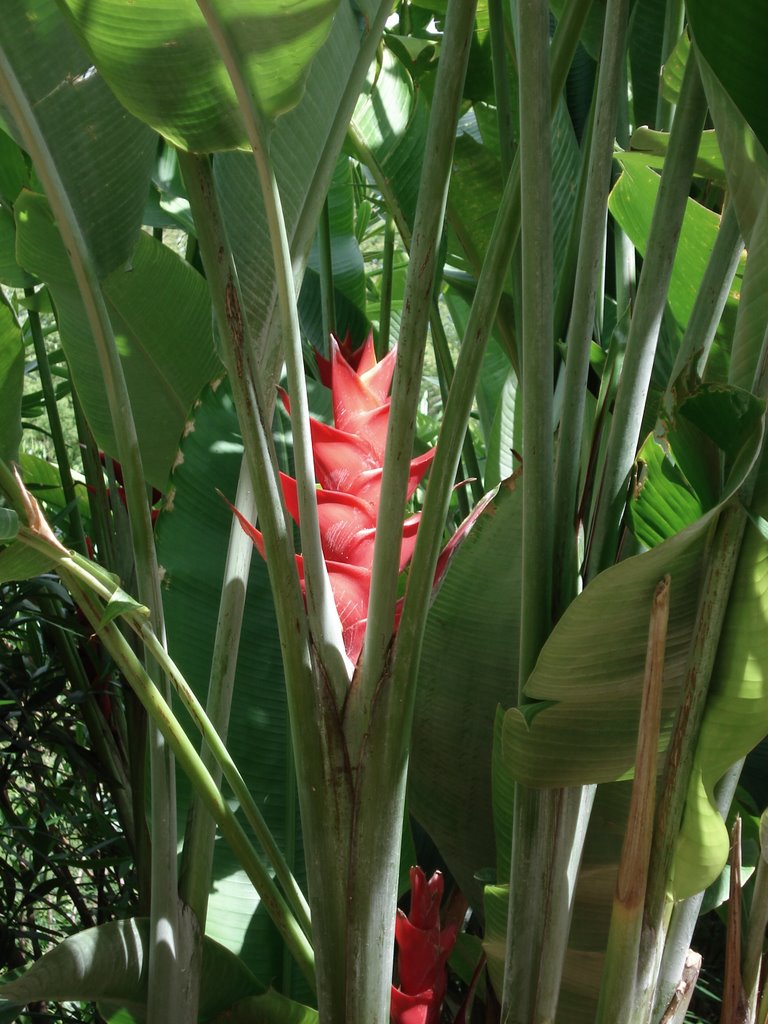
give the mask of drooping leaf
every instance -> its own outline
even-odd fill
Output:
[[[516,479],[505,481],[455,553],[429,613],[419,673],[410,770],[410,804],[413,813],[435,841],[463,891],[475,905],[480,905],[480,887],[474,874],[496,864],[491,808],[491,757],[494,717],[498,703],[509,704],[516,694],[517,636],[515,625],[519,617],[520,581],[521,492]],[[506,553],[505,571],[499,572],[501,550]]]
[[[513,776],[528,785],[561,786],[617,780],[633,769],[651,597],[658,581],[668,572],[672,581],[664,681],[662,737],[667,739],[679,699],[710,530],[715,517],[711,513],[686,530],[648,552],[629,559],[599,574],[567,609],[544,646],[525,689],[526,696],[535,703],[507,711],[504,730],[504,757]]]
[[[46,954],[16,980],[0,987],[3,997],[21,1004],[46,1000],[98,1001],[111,1016],[120,1008],[127,1010],[133,1020],[139,1022],[145,1019],[148,971],[149,921],[143,918],[132,918],[87,929],[65,940]],[[203,943],[200,989],[199,1020],[205,1021],[247,998],[264,994],[264,990],[240,958],[205,936]],[[289,1020],[286,1016],[264,1017],[265,1022]]]
[[[636,466],[637,478],[630,508],[632,526],[636,537],[647,547],[652,547],[677,533],[698,519],[705,512],[700,502],[678,465],[666,455],[664,449],[651,434],[640,449]]]
[[[0,304],[0,458],[7,462],[13,462],[17,457],[22,434],[21,417],[21,406],[24,376],[24,346],[19,328],[10,309],[5,304]]]
[[[130,266],[113,272],[104,282],[103,290],[115,333],[133,409],[146,476],[157,489],[164,489],[190,407],[202,388],[216,374],[219,365],[212,342],[210,302],[205,283],[198,273],[162,244],[142,232]],[[28,192],[18,200],[15,210],[18,228],[17,247],[19,262],[48,283],[56,302],[61,338],[77,391],[99,446],[112,455],[117,455],[111,416],[104,400],[103,385],[82,300],[59,235],[44,197]]]
[[[4,583],[29,579],[50,571],[55,565],[55,560],[42,553],[37,551],[18,540],[0,550],[0,583]]]
[[[0,129],[0,193],[7,202],[11,204],[15,201],[21,189],[29,184],[29,171],[22,150],[10,136],[4,131]]]
[[[684,328],[687,323],[718,229],[719,217],[693,200],[688,199],[668,293],[668,303],[678,323]],[[630,158],[612,192],[609,201],[609,209],[621,227],[626,232],[642,256],[645,252],[660,180],[658,175],[647,166],[637,166],[630,153]],[[734,282],[729,303],[734,303],[740,284],[738,275]]]
[[[126,7],[106,0],[64,0],[98,68],[124,106],[179,147],[198,153],[247,147],[246,137],[234,92],[213,37],[195,0],[141,0]],[[295,106],[302,94],[309,66],[328,33],[339,0],[263,0],[256,6],[248,0],[229,0],[211,5],[236,49],[238,60],[263,116],[273,118]]]
[[[401,235],[409,245],[420,179],[428,117],[428,105],[422,90],[415,87],[406,70],[390,49],[384,47],[379,65],[371,69],[367,85],[357,103],[351,125],[351,135],[359,158],[368,166],[392,213]]]
[[[729,767],[745,756],[768,732],[768,682],[764,671],[768,658],[768,542],[755,527],[748,523],[732,587],[693,767],[683,823],[675,855],[673,884],[678,899],[700,890],[702,877],[709,883],[717,877],[727,858],[729,845],[728,831],[715,807],[714,788]],[[763,517],[768,513],[768,472],[764,465],[752,506],[753,514]]]
[[[17,514],[11,509],[0,507],[0,543],[7,544],[14,540],[18,532],[19,522]]]
[[[658,424],[659,436],[650,436],[643,445],[638,456],[636,485],[629,509],[635,534],[644,545],[651,547],[686,528],[733,490],[732,475],[742,480],[758,454],[763,431],[764,404],[748,392],[724,385],[703,384]]]
[[[35,279],[21,268],[16,261],[15,249],[16,245],[16,229],[12,211],[4,206],[0,209],[0,283],[12,288],[31,288],[35,283]]]
[[[210,1024],[316,1024],[319,1020],[318,1011],[289,999],[270,988],[266,993],[260,996],[251,997],[238,1003],[210,1019]]]
[[[765,11],[761,4],[752,4],[744,0],[728,6],[720,5],[714,0],[690,0],[686,7],[696,46],[722,84],[763,147],[768,151],[768,115],[762,94],[768,62],[768,38],[764,30]]]
[[[57,5],[46,0],[8,0],[3,7],[3,31],[0,46],[27,104],[32,129],[39,131],[39,143],[50,156],[100,276],[104,276],[126,262],[134,249],[141,224],[156,143],[156,135],[124,110],[92,65]],[[21,123],[12,127],[20,144],[27,145],[27,128]],[[12,102],[0,89],[0,104]]]
[[[634,131],[630,140],[630,150],[620,155],[623,167],[633,163],[659,170],[663,167],[669,144],[669,133],[654,131],[646,127],[640,127]],[[702,133],[695,165],[694,173],[723,187],[726,185],[725,167],[715,131],[707,130]]]

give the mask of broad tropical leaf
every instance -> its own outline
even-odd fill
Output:
[[[4,305],[0,305],[0,458],[9,463],[16,459],[22,432],[21,423],[21,405],[24,371],[24,346],[19,328],[10,309]]]
[[[128,6],[113,0],[65,0],[67,7],[98,68],[124,106],[178,146],[197,153],[247,147],[246,136],[234,91],[213,37],[195,0],[141,0]],[[236,49],[240,64],[263,115],[271,119],[295,106],[301,96],[310,63],[327,36],[339,0],[264,0],[256,6],[248,0],[210,5]]]
[[[167,247],[142,232],[130,266],[116,270],[104,282],[103,287],[125,373],[147,478],[157,488],[164,490],[192,402],[220,366],[212,345],[210,300],[202,277]],[[109,454],[117,455],[111,416],[104,402],[103,385],[84,307],[75,278],[45,198],[28,191],[16,203],[18,261],[48,283],[56,303],[62,342],[77,391],[97,441]]]
[[[475,874],[496,865],[491,807],[491,758],[494,717],[498,704],[508,705],[515,699],[517,684],[517,638],[514,626],[519,617],[521,511],[519,477],[501,483],[498,492],[455,553],[429,613],[420,666],[410,770],[410,807],[417,818],[432,836],[465,894],[479,906],[480,887]],[[500,550],[506,552],[505,571],[499,573]]]
[[[10,114],[8,124],[23,147],[32,150],[40,147],[40,153],[30,152],[36,161],[44,152],[52,161],[100,276],[104,276],[129,260],[139,233],[157,141],[153,132],[132,117],[121,107],[82,49],[56,4],[45,0],[10,0],[3,6],[3,30],[0,48],[6,66],[0,79],[0,102]],[[14,201],[18,192],[7,182],[9,200]],[[13,109],[26,120],[14,125]],[[17,169],[13,176],[18,181],[18,160],[11,156]],[[89,156],[82,160],[85,138]],[[17,108],[19,101],[27,106],[24,112]],[[36,143],[29,132],[37,133]]]
[[[46,1000],[70,1000],[97,1001],[103,1013],[111,1017],[121,1010],[121,1020],[129,1019],[139,1024],[145,1019],[149,942],[149,921],[142,917],[109,923],[83,931],[57,945],[18,979],[0,987],[2,997],[21,1005]],[[198,1019],[204,1022],[212,1019],[247,1020],[242,1010],[247,1006],[253,1017],[267,1024],[306,1024],[315,1019],[314,1012],[266,990],[238,957],[207,937],[203,939]]]

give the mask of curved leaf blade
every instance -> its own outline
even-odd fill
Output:
[[[56,4],[43,0],[8,0],[3,7],[3,29],[0,52],[20,83],[58,173],[101,277],[115,269],[130,258],[140,229],[156,146],[156,137],[152,131],[125,111],[92,65]]]
[[[64,0],[98,68],[125,107],[179,147],[198,153],[248,147],[235,95],[218,50],[195,0],[142,0],[126,5],[109,0]],[[295,106],[301,97],[311,61],[327,36],[339,0],[250,0],[227,0],[226,5],[218,4],[218,15],[237,48],[244,73],[264,117],[274,118]]]
[[[125,373],[147,479],[160,490],[164,490],[191,405],[204,385],[220,370],[212,342],[210,302],[205,283],[198,273],[162,244],[142,232],[130,266],[119,269],[104,280],[103,289]],[[78,393],[99,446],[116,456],[116,442],[111,417],[103,396],[103,385],[91,338],[86,312],[62,242],[44,197],[25,191],[16,204],[18,261],[48,283],[56,301],[62,342]]]

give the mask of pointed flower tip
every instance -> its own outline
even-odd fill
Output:
[[[399,987],[393,986],[391,1000],[391,1019],[397,1024],[409,1024],[417,1019],[427,1024],[437,1024],[447,985],[446,962],[455,943],[458,930],[456,924],[440,929],[440,907],[444,884],[441,872],[435,872],[428,880],[420,867],[412,867],[410,873],[412,890],[410,910],[408,916],[398,910],[395,931],[398,954]]]
[[[354,350],[348,333],[342,342],[332,335],[329,360],[316,353],[321,379],[332,391],[334,427],[311,418],[310,427],[316,476],[321,488],[318,492],[318,514],[321,542],[348,658],[355,664],[362,650],[367,619],[372,561],[390,406],[389,392],[396,360],[395,348],[377,362],[372,331],[362,346]],[[414,549],[419,519],[415,514],[403,524],[399,570],[405,569]],[[411,461],[407,493],[410,499],[433,459],[433,449]],[[298,523],[298,501],[296,480],[280,474],[285,505],[292,518]],[[246,533],[264,557],[264,541],[261,533],[230,505]],[[291,404],[286,391],[278,389],[285,409],[290,413]],[[402,602],[397,603],[393,632],[397,629]],[[303,564],[300,554],[296,562],[303,587]]]

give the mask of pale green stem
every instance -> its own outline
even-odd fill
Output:
[[[58,410],[53,379],[49,363],[42,331],[39,314],[31,308],[28,312],[28,321],[34,347],[38,370],[63,490],[65,500],[69,508],[68,514],[74,547],[84,554],[86,550],[85,537],[68,455]],[[34,295],[34,289],[26,288],[23,293],[29,298]]]
[[[462,94],[475,14],[474,0],[450,0],[426,142],[410,255],[393,388],[375,541],[368,618],[358,684],[352,695],[359,706],[359,722],[365,732],[376,691],[385,669],[386,656],[392,640],[397,596],[398,569],[406,491],[412,453],[426,337],[435,283],[440,238],[442,229],[455,140],[455,130]]]
[[[309,936],[311,928],[306,901],[269,829],[225,745],[231,705],[253,545],[237,521],[233,520],[225,567],[211,670],[207,707],[205,711],[175,665],[168,662],[166,668],[171,682],[202,734],[204,743],[200,753],[201,759],[218,785],[223,773],[240,804],[277,877],[303,929]],[[182,865],[182,895],[195,912],[204,932],[210,881],[215,825],[196,796],[191,809],[184,845]],[[245,459],[242,466],[235,505],[249,521],[255,521],[256,509]]]
[[[553,421],[552,412],[553,366],[552,309],[553,279],[552,258],[551,143],[549,97],[549,11],[545,0],[521,0],[519,7],[520,92],[521,224],[523,291],[522,345],[523,425],[523,584],[519,685],[524,685],[551,627],[552,517],[553,491]]]
[[[545,0],[520,0],[518,7],[518,51],[520,103],[521,231],[522,259],[523,511],[522,572],[523,587],[518,686],[519,700],[524,700],[522,689],[552,626],[551,585],[553,543],[553,348],[552,181],[549,82],[549,9]],[[547,844],[556,830],[558,792],[535,793],[518,785],[515,789],[509,912],[502,1003],[502,1020],[507,1024],[536,1020],[540,972],[549,920],[554,866]]]
[[[133,652],[114,621],[101,626],[104,609],[81,584],[81,573],[74,573],[71,566],[59,563],[60,575],[116,663],[163,734],[168,744],[247,873],[282,937],[289,947],[310,984],[314,982],[313,954],[307,938],[285,902],[216,784],[175,717],[171,708]],[[158,652],[163,649],[155,637],[153,644]],[[147,630],[141,633],[148,640]]]
[[[723,214],[717,236],[705,272],[698,290],[692,311],[671,372],[665,400],[669,404],[676,380],[687,364],[694,364],[698,374],[702,375],[724,309],[743,249],[743,245],[733,202],[729,203]]]
[[[665,14],[661,56],[662,66],[666,63],[674,49],[683,31],[685,10],[683,0],[667,0]],[[675,114],[675,105],[663,96],[663,79],[659,75],[659,82],[654,129],[661,131],[669,131]]]
[[[391,312],[393,281],[394,247],[395,236],[394,223],[391,213],[387,213],[385,226],[383,264],[380,294],[380,312],[378,344],[376,350],[377,359],[381,360],[390,349]]]
[[[706,110],[706,103],[694,55],[691,53],[686,68],[678,110],[671,136],[655,207],[614,410],[588,558],[588,577],[614,562],[625,504],[630,471],[634,460],[675,255]]]
[[[410,735],[412,704],[427,612],[453,486],[485,350],[505,282],[511,254],[510,238],[516,237],[519,227],[520,208],[519,165],[516,161],[507,179],[478,281],[444,413],[424,505],[417,542],[410,569],[406,597],[398,630],[394,666],[396,693],[406,695],[401,707],[400,730],[406,744]],[[558,26],[553,44],[551,97],[561,89],[592,0],[583,0],[580,4],[570,4]],[[516,699],[516,690],[510,687],[509,701]]]
[[[224,570],[206,707],[207,718],[225,744],[227,736],[253,544],[233,517]],[[215,834],[215,824],[196,795],[191,804],[183,846],[180,877],[180,890],[183,898],[196,914],[201,930],[204,934],[210,886]],[[250,522],[256,522],[256,507],[246,460],[242,460],[235,506]],[[207,746],[203,744],[200,751],[201,759],[217,784],[221,782],[221,771]]]
[[[324,344],[329,344],[330,334],[336,332],[333,268],[329,204],[327,196],[319,218],[317,238],[319,254],[322,324]]]
[[[337,104],[335,114],[310,185],[308,186],[291,241],[294,280],[297,293],[300,288],[309,252],[316,233],[320,212],[331,182],[338,156],[347,134],[348,127],[392,8],[389,0],[383,0],[366,22],[360,21],[359,26],[366,26],[344,90]],[[275,296],[273,287],[264,320],[271,325],[265,353],[259,354],[258,368],[269,381],[276,380],[279,368],[277,364],[282,362],[274,331]]]
[[[80,442],[84,473],[88,487],[88,497],[91,520],[92,538],[95,542],[99,561],[108,568],[115,569],[115,542],[111,519],[108,512],[108,501],[104,479],[103,469],[100,463],[98,449],[81,407],[77,394],[73,391],[72,398],[78,437]]]
[[[93,337],[116,438],[118,458],[122,466],[140,600],[149,607],[158,635],[164,637],[162,604],[150,513],[134,420],[117,347],[95,267],[77,217],[32,108],[4,52],[0,51],[0,92],[30,154],[47,195],[72,266]],[[173,762],[162,735],[155,728],[149,738],[152,794],[152,878],[148,1024],[182,1024],[189,1014],[180,982],[178,958],[185,947],[178,917],[175,788]]]
[[[504,18],[504,0],[489,0],[488,7],[492,65],[499,137],[499,146],[502,177],[506,180],[512,167],[515,147],[513,133],[513,117],[507,57],[506,36]]]
[[[224,741],[181,672],[165,650],[140,612],[128,610],[122,616],[140,638],[166,675],[200,733],[206,746],[199,759],[218,786],[222,774],[228,783],[256,837],[261,845],[288,899],[292,903],[297,919],[307,934],[312,930],[306,901],[247,786],[229,752]],[[76,555],[72,559],[64,558],[59,564],[62,569],[92,590],[107,603],[115,589],[106,585],[100,574],[94,574],[91,570],[92,563]],[[214,666],[221,671],[226,670],[226,654],[222,651],[220,642],[217,648]],[[225,693],[217,699],[227,704],[229,694]],[[208,883],[210,867],[199,884]],[[232,632],[224,630],[225,634],[235,641]],[[239,634],[239,623],[235,623],[235,629]],[[236,661],[236,644],[232,654]],[[220,712],[229,710],[219,707]],[[218,779],[212,774],[216,771]]]
[[[445,405],[453,381],[455,370],[445,330],[441,319],[439,303],[435,298],[430,319],[430,327],[439,375],[443,405]],[[466,429],[462,448],[464,467],[469,478],[469,485],[474,503],[481,500],[484,494],[480,469],[470,429]],[[457,476],[457,494],[459,498],[461,515],[465,518],[469,513],[469,504],[465,497],[462,508],[462,496],[466,494],[467,484]]]
[[[267,126],[243,72],[240,58],[229,27],[221,18],[211,0],[196,0],[206,20],[212,39],[222,58],[237,98],[248,141],[252,147],[268,225],[278,296],[291,407],[291,419],[307,611],[312,639],[339,707],[343,702],[352,669],[344,649],[341,627],[321,546],[307,393],[291,257],[278,186],[269,156]]]
[[[592,131],[587,182],[577,266],[573,291],[573,304],[566,342],[565,390],[560,422],[554,494],[555,550],[553,578],[556,582],[556,618],[575,595],[577,567],[576,509],[589,356],[594,326],[596,295],[603,279],[603,257],[615,127],[618,111],[618,94],[622,79],[629,0],[609,0],[606,14]]]

